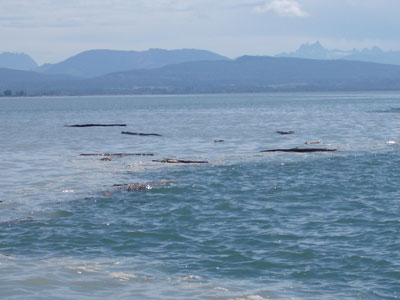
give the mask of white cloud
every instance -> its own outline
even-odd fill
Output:
[[[265,5],[258,6],[255,8],[256,12],[261,13],[265,13],[272,12],[277,14],[281,16],[296,17],[304,17],[308,16],[307,12],[303,11],[300,6],[296,1],[290,0],[273,0],[273,1],[263,4]]]

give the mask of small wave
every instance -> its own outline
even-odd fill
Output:
[[[369,112],[376,113],[400,113],[400,108],[398,107],[394,107],[390,108],[381,110],[377,110],[371,111]]]
[[[229,300],[267,300],[267,298],[264,298],[258,295],[246,295],[248,296],[244,296],[236,298],[229,298]]]
[[[10,255],[2,254],[0,254],[0,259],[4,259],[2,258],[9,260],[15,260],[16,258]]]
[[[108,276],[114,279],[117,279],[121,281],[127,281],[133,278],[137,278],[138,276],[135,275],[122,272],[112,272],[108,273]]]

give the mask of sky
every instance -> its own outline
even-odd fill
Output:
[[[209,50],[233,58],[243,55],[274,55],[280,52],[296,50],[302,43],[312,43],[318,40],[325,47],[331,49],[336,48],[346,50],[377,46],[385,50],[400,50],[400,19],[398,15],[400,8],[400,0],[0,0],[0,51],[21,52],[28,54],[40,64],[58,62],[83,51],[93,49],[146,50],[150,48],[175,49],[192,48]]]

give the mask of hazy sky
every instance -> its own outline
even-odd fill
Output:
[[[167,49],[190,48],[206,49],[231,57],[235,57],[245,54],[272,55],[282,51],[290,51],[296,49],[301,43],[319,41],[328,48],[338,48],[345,49],[369,47],[375,45],[387,50],[400,50],[400,20],[398,16],[400,9],[400,0],[0,0],[0,51],[24,52],[30,55],[39,63],[59,61],[84,50],[97,49],[145,50],[149,48],[162,48]]]

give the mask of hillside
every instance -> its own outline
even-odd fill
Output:
[[[75,77],[47,75],[33,72],[26,72],[1,69],[0,74],[1,90],[7,89],[24,90],[30,95],[52,94],[59,95],[131,94],[162,94],[185,93],[219,93],[252,92],[301,91],[341,91],[400,90],[400,66],[341,60],[317,60],[293,58],[286,58],[245,56],[235,60],[215,61],[200,61],[169,65],[162,68],[113,73],[90,79],[79,79]]]
[[[171,50],[155,49],[150,49],[146,51],[128,51],[106,50],[92,50],[83,52],[56,64],[47,64],[38,68],[36,71],[47,74],[65,74],[87,78],[99,76],[114,72],[127,71],[137,69],[146,69],[157,68],[172,64],[194,61],[204,61],[227,60],[228,58],[209,51],[192,49]]]
[[[23,71],[4,68],[0,68],[0,95],[3,95],[4,91],[9,90],[14,95],[23,91],[23,94],[28,95],[60,95],[66,93],[62,88],[63,86],[67,87],[70,91],[74,81],[79,84],[81,82],[75,81],[73,77],[64,75],[48,75],[42,74],[32,71]]]
[[[4,53],[0,53],[0,68],[6,68],[18,70],[33,70],[37,68],[37,64],[36,63],[31,57],[26,54],[22,53],[21,53],[2,52]]]
[[[244,56],[233,61],[193,62],[167,66],[162,68],[151,70],[143,70],[110,74],[87,81],[87,88],[100,93],[134,93],[138,92],[193,93],[224,92],[252,92],[275,91],[352,90],[369,90],[400,89],[400,67],[389,65],[339,60],[314,60],[304,59]]]

